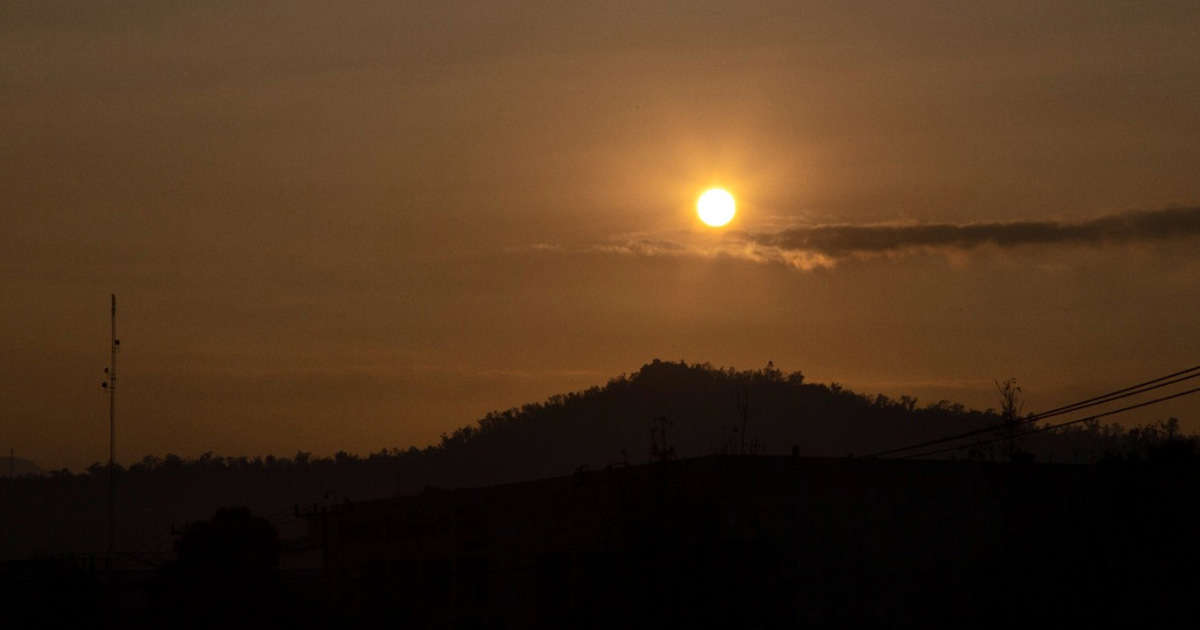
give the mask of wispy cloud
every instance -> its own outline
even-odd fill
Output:
[[[1047,221],[911,224],[873,224],[865,225],[833,224],[797,226],[770,232],[732,232],[718,242],[634,235],[626,238],[579,248],[575,251],[642,256],[675,256],[728,257],[759,262],[775,262],[803,269],[832,266],[844,259],[899,255],[929,251],[957,254],[984,246],[1000,247],[1085,245],[1098,246],[1178,239],[1200,236],[1200,206],[1149,211],[1134,211],[1103,216],[1081,222]],[[555,248],[560,252],[571,248]]]
[[[1032,221],[954,224],[876,225],[863,226],[845,225],[814,226],[793,228],[770,234],[751,235],[752,239],[761,244],[786,250],[809,251],[832,257],[841,257],[846,255],[883,253],[914,248],[947,248],[968,249],[988,244],[1003,247],[1030,245],[1128,243],[1200,235],[1200,208],[1172,208],[1167,210],[1128,212],[1075,223],[1044,221]]]

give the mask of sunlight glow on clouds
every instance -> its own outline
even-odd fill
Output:
[[[1057,246],[1072,245],[1104,246],[1200,237],[1200,207],[1118,213],[1080,222],[1041,221],[992,222],[954,224],[881,224],[859,225],[830,224],[792,227],[772,232],[732,232],[720,240],[690,238],[687,234],[666,236],[632,235],[618,240],[572,249],[556,245],[538,244],[534,249],[601,253],[640,256],[677,256],[726,257],[754,262],[783,264],[802,270],[833,267],[841,260],[903,255],[924,252],[943,253],[960,262],[964,254],[979,247]]]

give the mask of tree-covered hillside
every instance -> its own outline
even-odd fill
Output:
[[[997,421],[995,413],[971,411],[945,401],[920,408],[912,398],[867,397],[837,386],[806,383],[801,372],[786,374],[770,365],[760,370],[745,371],[655,360],[632,374],[611,379],[605,386],[550,398],[544,402],[489,414],[477,423],[443,436],[441,443],[423,453],[433,468],[413,476],[444,484],[462,485],[563,474],[581,466],[596,467],[649,461],[656,446],[682,458],[721,453],[790,453],[812,456],[843,456],[875,450],[925,437],[982,426]],[[446,479],[434,470],[451,474]]]
[[[656,360],[601,386],[488,415],[476,423],[444,435],[439,443],[421,448],[385,448],[365,456],[342,452],[328,458],[300,452],[293,457],[223,457],[209,453],[195,459],[150,455],[117,473],[118,537],[120,548],[162,552],[170,548],[172,527],[209,516],[222,505],[245,505],[273,520],[285,537],[303,532],[293,507],[417,492],[428,486],[451,488],[495,484],[568,474],[580,469],[642,464],[653,460],[720,454],[788,454],[839,457],[857,455],[999,424],[1002,416],[992,411],[973,411],[945,401],[924,405],[909,397],[864,396],[836,385],[806,383],[800,372],[786,374],[771,366],[749,371]],[[25,518],[0,521],[0,558],[19,557],[33,551],[89,551],[103,548],[107,502],[107,468],[97,463],[80,475],[61,470],[44,476],[12,479],[3,488],[5,505]],[[1196,453],[1196,438],[1180,435],[1174,419],[1150,426],[1128,429],[1115,425],[1083,424],[1022,439],[1018,447],[1024,460],[1078,463]],[[1003,461],[1010,451],[995,444],[941,456]],[[978,437],[991,441],[998,434],[987,432]]]

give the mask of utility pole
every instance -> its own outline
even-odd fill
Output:
[[[109,425],[110,448],[108,468],[108,518],[107,549],[110,559],[115,550],[115,490],[116,486],[115,469],[115,400],[117,384],[117,355],[120,342],[116,335],[116,295],[111,294],[111,327],[110,366],[104,369],[108,380],[102,383],[102,387],[107,391],[109,398]]]

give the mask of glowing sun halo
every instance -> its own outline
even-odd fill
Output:
[[[700,218],[705,224],[714,227],[721,227],[730,222],[736,213],[736,204],[732,195],[726,190],[719,188],[714,188],[706,191],[700,196],[697,202],[697,211]]]

